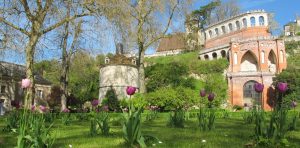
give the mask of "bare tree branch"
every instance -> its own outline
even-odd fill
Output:
[[[2,22],[7,25],[19,31],[28,36],[31,34],[24,29],[19,27],[12,23],[8,21],[2,17],[0,17],[0,22]]]
[[[91,14],[89,13],[85,13],[83,14],[75,15],[71,17],[64,18],[64,19],[51,26],[47,28],[42,31],[42,34],[44,34],[50,31],[51,31],[56,28],[60,26],[69,21],[71,21],[77,18],[87,16]]]

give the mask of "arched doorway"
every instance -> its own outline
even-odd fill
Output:
[[[258,64],[257,60],[255,56],[252,52],[249,51],[245,53],[242,58],[240,67],[240,71],[245,72],[254,72],[258,71]]]
[[[258,82],[252,80],[250,81],[249,81],[244,84],[243,91],[243,99],[244,103],[247,103],[249,105],[254,106],[256,105],[261,106],[261,94],[256,92],[254,88],[254,84]]]

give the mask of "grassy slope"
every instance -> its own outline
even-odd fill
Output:
[[[187,122],[186,127],[182,129],[178,128],[171,128],[166,126],[168,115],[167,113],[160,113],[159,118],[151,122],[143,122],[143,133],[157,136],[163,143],[156,146],[159,147],[173,147],[171,148],[180,147],[199,147],[204,146],[210,148],[227,147],[234,148],[243,147],[247,143],[251,141],[250,137],[253,133],[254,124],[245,124],[243,121],[240,113],[232,113],[232,116],[228,119],[216,119],[216,127],[214,131],[208,132],[201,132],[197,127],[198,123],[196,118],[192,118]],[[59,120],[56,120],[53,130],[53,134],[56,138],[54,147],[59,148],[65,148],[69,146],[69,144],[76,148],[80,148],[119,147],[124,147],[124,141],[122,138],[122,126],[113,126],[111,130],[111,134],[108,138],[101,135],[94,137],[89,136],[89,121],[73,121],[70,126],[61,125]],[[14,147],[16,143],[16,134],[3,133],[1,129],[0,134],[0,147],[7,148]],[[298,127],[297,131],[288,133],[287,137],[290,142],[295,145],[300,145],[300,131]],[[3,118],[0,121],[0,128],[2,129],[4,125]],[[206,143],[200,142],[206,139]],[[298,120],[298,126],[300,123]]]

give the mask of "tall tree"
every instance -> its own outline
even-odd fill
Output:
[[[68,77],[71,59],[72,55],[77,51],[76,45],[78,41],[79,36],[81,32],[81,28],[82,20],[81,20],[75,24],[74,29],[71,29],[73,28],[69,25],[76,23],[73,21],[69,21],[64,25],[64,29],[62,41],[62,64],[61,62],[62,70],[60,80],[61,90],[62,88],[61,105],[61,109],[62,111],[67,108],[66,107],[67,100],[68,94]],[[67,9],[67,16],[70,16],[70,3],[68,3]],[[69,42],[71,39],[69,39],[72,38],[72,40],[69,44],[71,44],[72,45],[68,46],[68,40]],[[71,34],[70,30],[74,32]],[[73,36],[70,35],[74,34],[73,35]]]
[[[199,29],[205,28],[204,27],[204,26],[209,24],[210,23],[211,15],[212,11],[218,6],[221,4],[221,1],[219,0],[211,2],[209,4],[202,6],[197,10],[192,11],[191,15],[190,15],[189,19],[194,20],[196,20],[199,26],[198,25]]]
[[[126,28],[129,32],[130,37],[134,40],[135,47],[137,48],[137,54],[138,56],[137,63],[139,75],[139,91],[142,93],[146,92],[145,82],[144,65],[144,60],[145,52],[149,47],[153,46],[156,42],[162,38],[166,37],[166,34],[170,27],[176,13],[180,11],[180,6],[187,4],[187,1],[181,0],[126,0],[121,1],[117,0],[110,0],[104,5],[109,5],[107,11],[104,11],[109,21],[113,22],[117,22],[122,24],[122,26],[126,26]]]
[[[0,17],[0,21],[1,25],[4,25],[16,30],[26,37],[25,41],[26,45],[25,49],[26,59],[26,76],[32,81],[32,85],[27,92],[28,99],[25,99],[25,107],[29,108],[32,101],[35,95],[35,91],[34,86],[35,86],[33,69],[34,71],[34,58],[36,46],[39,41],[44,35],[61,26],[67,22],[75,19],[81,17],[86,16],[91,14],[89,6],[93,5],[84,1],[78,1],[77,3],[73,3],[72,7],[76,7],[74,12],[70,16],[66,15],[58,18],[56,12],[60,13],[64,13],[65,7],[63,0],[38,0],[34,1],[22,0],[6,0],[1,2],[1,9],[0,7],[2,13]],[[12,20],[16,20],[18,17],[20,22],[15,22]]]

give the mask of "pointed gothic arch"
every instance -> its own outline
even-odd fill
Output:
[[[242,56],[240,64],[240,71],[245,72],[255,72],[259,70],[258,62],[257,58],[254,53],[250,52],[252,51],[248,51]]]

